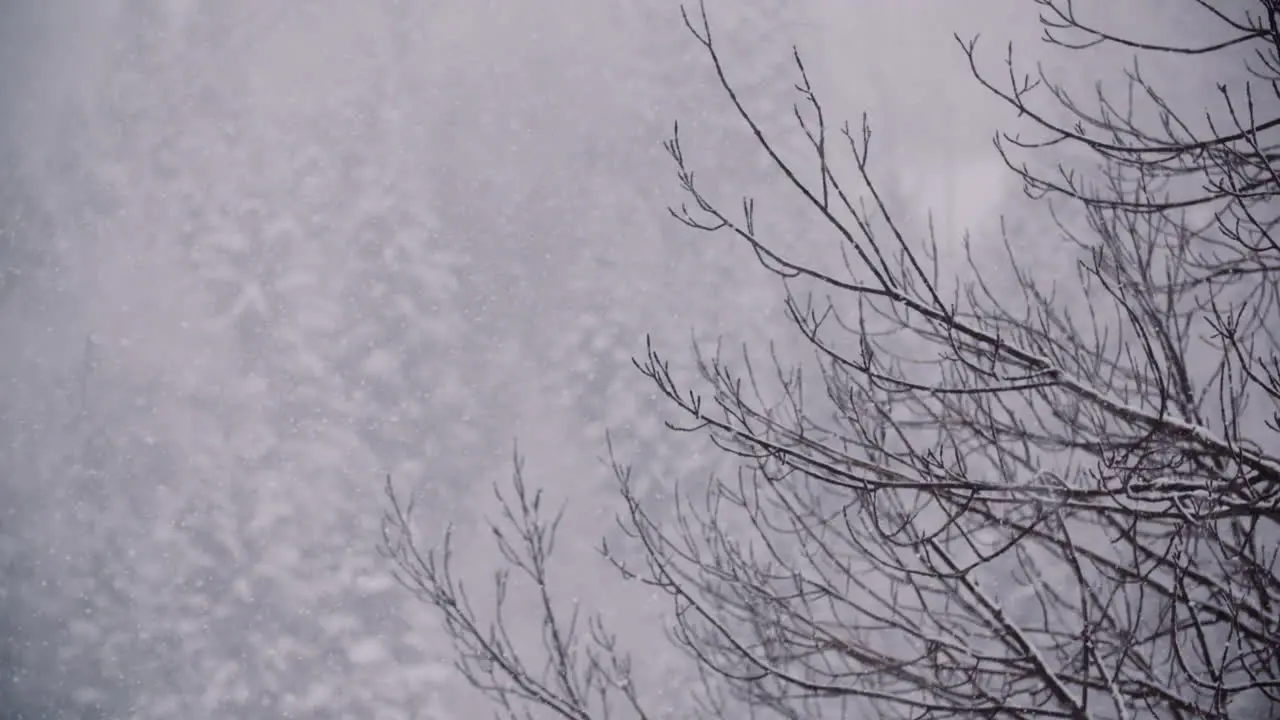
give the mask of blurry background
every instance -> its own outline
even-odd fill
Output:
[[[666,411],[630,364],[648,333],[681,372],[688,370],[690,339],[757,342],[784,335],[779,286],[728,238],[692,234],[666,216],[665,205],[684,200],[661,144],[678,118],[688,154],[707,187],[726,200],[757,191],[784,248],[814,243],[766,193],[777,184],[717,87],[702,48],[683,30],[677,2],[459,0],[0,2],[0,716],[30,718],[469,718],[488,711],[452,674],[450,649],[430,613],[394,584],[375,551],[385,476],[426,496],[422,531],[433,538],[449,519],[467,528],[492,509],[490,485],[507,477],[515,439],[526,457],[528,481],[571,503],[563,592],[614,616],[654,684],[672,682],[672,651],[654,637],[663,603],[620,593],[590,549],[610,524],[614,484],[600,461],[608,429],[659,503],[675,478],[695,478],[722,462],[703,445],[662,431]],[[785,148],[800,147],[791,126],[792,44],[800,45],[831,118],[872,117],[880,175],[905,222],[920,230],[932,209],[941,240],[991,228],[998,212],[1025,210],[988,141],[1010,117],[972,82],[952,34],[984,32],[986,57],[997,70],[1009,39],[1029,63],[1042,55],[1032,2],[923,0],[711,0],[707,6],[731,79]],[[1079,3],[1121,22],[1137,22],[1136,4]],[[462,545],[469,568],[493,568],[489,544]],[[1094,67],[1052,65],[1089,86],[1115,57]]]

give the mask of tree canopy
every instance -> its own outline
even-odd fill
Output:
[[[783,282],[793,329],[814,355],[812,365],[789,365],[775,349],[695,348],[701,378],[682,380],[651,344],[635,364],[683,418],[671,430],[701,433],[739,461],[736,477],[714,477],[678,499],[673,518],[641,502],[626,464],[614,462],[628,548],[602,543],[601,553],[624,578],[662,590],[671,600],[670,637],[700,668],[699,717],[823,717],[1212,718],[1277,716],[1280,700],[1280,355],[1277,309],[1280,245],[1274,233],[1280,106],[1280,7],[1258,0],[1229,11],[1208,0],[1175,3],[1221,33],[1204,45],[1166,45],[1097,28],[1067,0],[1038,0],[1045,41],[1080,54],[1108,46],[1135,54],[1124,92],[1078,98],[1043,70],[1024,75],[1010,45],[1004,76],[981,71],[979,42],[956,37],[979,85],[1017,111],[1020,125],[997,135],[994,148],[1044,212],[1044,232],[1002,223],[1000,237],[953,239],[914,235],[895,219],[893,201],[878,185],[870,121],[838,127],[827,115],[797,49],[794,120],[811,158],[796,163],[758,123],[729,78],[704,6],[685,11],[684,21],[716,71],[723,93],[793,195],[824,230],[805,241],[831,243],[844,262],[819,266],[787,252],[758,219],[771,204],[751,197],[725,208],[705,188],[716,179],[695,173],[678,126],[666,146],[688,201],[670,214],[693,231],[730,234]],[[452,539],[427,549],[412,522],[412,503],[391,490],[382,546],[406,587],[442,613],[464,676],[514,718],[537,706],[560,718],[662,717],[670,710],[633,681],[632,660],[596,614],[587,622],[559,601],[549,573],[560,515],[548,512],[518,463],[493,532],[504,560],[495,615],[473,606],[450,565]],[[1141,68],[1167,57],[1243,64],[1201,108],[1181,109]],[[502,610],[508,584],[526,583],[543,616],[542,648],[536,657],[511,639]],[[1036,260],[1066,248],[1076,267],[1041,267]],[[978,254],[978,245],[1003,249],[1001,266]],[[967,262],[943,262],[942,250]]]

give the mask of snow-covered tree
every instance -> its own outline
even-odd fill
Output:
[[[1252,2],[1232,13],[1198,0],[1180,6],[1220,32],[1202,45],[1130,38],[1076,14],[1076,3],[1043,0],[1042,19],[1048,41],[1080,53],[1107,46],[1138,54],[1123,100],[1103,92],[1089,105],[1044,76],[1025,80],[1011,51],[1005,75],[983,73],[982,44],[958,43],[956,58],[971,63],[978,82],[1029,124],[997,141],[998,151],[1050,219],[1036,238],[995,235],[1008,252],[998,266],[964,242],[944,263],[937,238],[896,222],[893,198],[881,193],[869,125],[842,126],[826,114],[801,61],[795,66],[796,131],[809,148],[809,162],[798,162],[748,103],[701,3],[687,19],[728,100],[790,197],[724,201],[687,152],[682,131],[667,146],[687,199],[671,213],[689,229],[734,238],[784,281],[790,342],[814,353],[807,366],[779,351],[699,352],[701,384],[690,385],[652,344],[637,365],[684,419],[672,426],[709,437],[739,468],[682,499],[675,521],[651,510],[623,464],[615,467],[625,505],[622,521],[641,563],[602,547],[625,579],[671,598],[671,639],[693,659],[704,685],[698,714],[707,717],[857,717],[1194,718],[1275,717],[1280,706],[1280,579],[1275,562],[1280,530],[1280,348],[1277,344],[1274,105],[1260,100],[1280,78],[1280,44],[1272,2]],[[556,532],[560,519],[518,469],[493,532],[511,571],[498,577],[499,593],[533,602],[542,614],[540,647],[463,592],[449,545],[427,550],[394,491],[384,537],[406,586],[445,617],[467,679],[513,715],[527,708],[562,718],[687,716],[689,711],[642,682],[601,618],[557,597]],[[1215,99],[1190,110],[1167,99],[1143,68],[1161,58],[1237,57],[1246,49],[1249,74],[1223,76]],[[1041,266],[1066,248],[1076,267]],[[836,260],[808,246],[830,241]]]
[[[406,174],[403,147],[422,141],[408,121],[384,121],[387,114],[412,115],[411,100],[364,83],[398,60],[383,55],[329,76],[330,85],[300,106],[284,103],[263,83],[266,72],[292,73],[290,44],[312,27],[387,37],[400,31],[389,5],[353,13],[354,25],[306,12],[284,16],[256,4],[218,3],[171,13],[167,6],[102,5],[92,54],[95,79],[67,96],[50,154],[23,157],[38,185],[43,235],[30,245],[49,255],[39,288],[18,287],[26,314],[6,303],[3,330],[26,339],[4,367],[41,390],[4,393],[0,418],[15,446],[3,458],[30,519],[4,528],[16,532],[15,567],[35,567],[20,585],[22,613],[38,608],[50,633],[23,657],[47,687],[34,693],[76,698],[85,711],[136,717],[280,716],[401,717],[407,705],[428,705],[447,677],[431,634],[402,632],[414,609],[394,592],[370,540],[382,482],[389,471],[408,483],[464,433],[454,423],[473,403],[457,373],[465,366],[457,274],[464,259],[434,226],[426,176]],[[337,38],[376,47],[366,36]]]

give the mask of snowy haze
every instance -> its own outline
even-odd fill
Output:
[[[451,674],[449,647],[429,612],[394,584],[375,551],[383,477],[424,492],[423,533],[432,538],[448,520],[468,528],[491,510],[489,485],[508,476],[513,442],[519,440],[530,482],[571,503],[564,592],[629,620],[624,636],[657,679],[671,651],[654,639],[662,604],[618,592],[589,550],[611,519],[612,478],[599,462],[606,429],[643,474],[673,478],[707,471],[717,459],[702,444],[663,433],[663,407],[629,363],[649,332],[677,367],[687,367],[689,338],[756,341],[782,328],[779,286],[726,238],[690,234],[665,215],[679,188],[660,144],[677,118],[698,174],[731,198],[768,183],[767,167],[735,122],[674,2],[465,0],[66,2],[0,3],[0,555],[5,567],[0,593],[0,716],[32,718],[471,718],[489,710]],[[990,224],[1016,192],[996,163],[988,138],[1009,115],[978,92],[950,35],[983,31],[992,63],[1010,38],[1036,58],[1035,6],[1026,2],[725,0],[708,5],[732,75],[768,128],[790,129],[791,44],[800,44],[833,111],[855,120],[866,109],[877,129],[883,179],[915,223],[933,208],[943,237]],[[463,543],[468,568],[491,569],[492,549]]]

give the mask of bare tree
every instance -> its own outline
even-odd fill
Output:
[[[1273,236],[1279,115],[1263,116],[1262,106],[1280,107],[1280,4],[1257,0],[1234,16],[1208,0],[1179,3],[1230,35],[1207,47],[1169,46],[1112,35],[1076,15],[1070,0],[1039,0],[1047,42],[1082,52],[1107,44],[1154,56],[1240,55],[1250,77],[1220,85],[1220,98],[1193,118],[1180,114],[1133,64],[1123,106],[1099,91],[1091,110],[1046,76],[1020,76],[1010,50],[1007,78],[982,74],[971,42],[959,41],[981,84],[1016,109],[1038,136],[1000,134],[995,145],[1057,230],[1036,239],[1003,236],[1005,266],[992,271],[965,239],[968,266],[955,278],[944,275],[935,238],[913,238],[893,217],[868,163],[870,128],[832,130],[797,52],[797,123],[816,160],[810,173],[787,161],[747,109],[726,74],[704,10],[685,18],[742,121],[844,255],[843,266],[820,268],[790,258],[758,229],[753,199],[731,214],[704,195],[677,134],[666,144],[690,202],[671,214],[692,229],[736,235],[786,284],[789,318],[816,355],[819,383],[770,352],[767,372],[755,357],[698,351],[701,387],[686,388],[652,346],[637,366],[690,421],[672,429],[701,432],[741,460],[738,477],[712,479],[699,503],[681,502],[675,524],[656,519],[632,491],[627,467],[614,465],[626,508],[621,519],[641,563],[601,550],[625,576],[661,589],[673,600],[672,639],[695,660],[706,681],[700,714],[717,718],[759,713],[785,717],[1211,718],[1280,716],[1280,353],[1277,302],[1280,247]],[[448,571],[449,553],[419,555],[408,518],[393,492],[384,545],[406,585],[444,612],[468,679],[516,714],[515,698],[535,702],[565,718],[598,718],[624,706],[646,718],[625,657],[602,627],[581,638],[552,602],[545,569],[554,531],[518,473],[503,530],[495,529],[505,560],[535,586],[546,620],[547,673],[523,661],[504,637],[501,614],[482,624]],[[1081,258],[1071,284],[1036,271],[1018,252],[1066,242]],[[1022,153],[1056,147],[1092,163],[1096,172],[1031,170]],[[852,160],[852,175],[839,177],[837,152]]]

